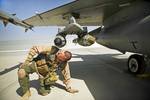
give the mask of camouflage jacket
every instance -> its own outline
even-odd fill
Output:
[[[58,63],[55,61],[55,54],[60,50],[57,47],[53,46],[52,47],[48,46],[33,46],[30,50],[28,55],[26,61],[29,62],[35,61],[36,63],[37,69],[40,75],[43,75],[41,76],[46,77],[48,73],[53,73],[57,70],[60,69],[63,76],[64,82],[64,84],[68,84],[70,81],[71,76],[70,75],[70,71],[69,67],[68,62]]]

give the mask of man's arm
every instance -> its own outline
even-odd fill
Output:
[[[27,57],[25,61],[25,63],[30,63],[36,55],[37,55],[42,52],[46,52],[51,51],[51,47],[49,46],[33,46],[30,50]]]
[[[71,81],[71,78],[69,66],[68,62],[64,63],[66,64],[63,64],[64,67],[61,72],[62,72],[62,73],[64,80],[63,82],[66,86],[66,90],[71,93],[75,93],[79,91],[75,89],[72,89],[70,85]]]

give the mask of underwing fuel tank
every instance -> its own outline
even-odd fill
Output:
[[[79,37],[73,40],[73,43],[77,43],[82,46],[90,46],[95,43],[95,37],[92,36],[88,34],[86,35],[82,36],[84,37]]]

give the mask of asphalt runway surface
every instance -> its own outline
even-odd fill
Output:
[[[130,53],[125,54],[121,54],[121,53],[115,50],[110,49],[103,47],[93,47],[91,48],[82,48],[68,49],[73,53],[73,57],[69,63],[70,65],[72,80],[72,86],[80,91],[78,92],[80,93],[72,94],[71,94],[65,91],[65,88],[61,80],[58,81],[56,85],[52,86],[52,89],[50,94],[46,96],[40,96],[37,91],[38,87],[39,89],[39,84],[37,80],[38,78],[36,74],[34,74],[30,75],[30,83],[31,88],[30,88],[32,95],[29,100],[85,100],[139,100],[150,100],[150,70],[148,67],[147,69],[145,73],[146,74],[136,76],[129,73],[127,69],[127,62],[128,58],[130,55]],[[23,62],[26,56],[27,52],[17,52],[13,53],[1,54],[0,61],[1,62],[0,67],[0,100],[19,100],[21,95],[17,77],[17,73],[18,67],[19,62]]]

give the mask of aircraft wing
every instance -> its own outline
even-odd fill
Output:
[[[28,24],[28,23],[25,22],[19,19],[15,16],[17,14],[10,14],[1,10],[0,11],[0,20],[2,20],[5,27],[6,27],[8,23],[12,23],[12,24],[20,26],[25,28],[25,33],[28,29],[32,29],[33,26]]]
[[[97,26],[101,25],[104,19],[109,16],[113,14],[114,12],[119,10],[119,8],[117,4],[126,2],[131,1],[132,0],[85,0],[77,0],[59,7],[53,9],[45,12],[43,13],[37,14],[34,16],[30,18],[24,20],[24,22],[25,22],[31,25],[36,26],[64,26],[68,24],[68,21],[71,16],[74,16],[79,24],[81,25],[92,26]]]

